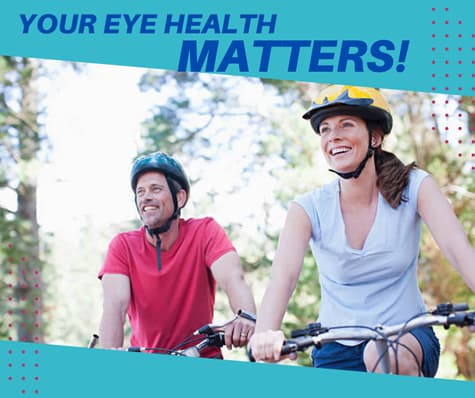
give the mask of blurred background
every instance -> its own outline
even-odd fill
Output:
[[[332,179],[320,153],[319,140],[301,116],[323,84],[178,72],[0,56],[0,339],[85,347],[92,333],[97,333],[102,307],[102,290],[97,276],[110,240],[116,233],[140,226],[129,181],[130,164],[139,153],[160,150],[173,154],[183,163],[192,184],[190,201],[182,213],[185,218],[212,216],[225,227],[238,251],[258,305],[262,297],[287,207],[292,198]],[[406,163],[415,160],[419,166],[434,175],[453,207],[473,245],[475,238],[475,99],[468,97],[381,89],[392,106],[395,127],[383,146],[394,152]],[[448,263],[424,227],[420,256],[419,281],[428,308],[442,302],[465,302],[475,307],[475,297]],[[475,380],[475,339],[465,330],[436,328],[444,349],[437,377]],[[319,306],[319,287],[315,262],[308,251],[297,289],[289,305],[283,331],[302,327],[315,320]],[[226,300],[219,291],[215,319],[220,321],[231,317]],[[243,351],[224,352],[227,359],[246,360]],[[309,365],[309,356],[303,353],[294,365]]]

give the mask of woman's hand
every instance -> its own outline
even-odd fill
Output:
[[[250,340],[248,347],[253,357],[256,361],[277,362],[283,359],[288,358],[294,360],[297,358],[297,354],[293,353],[287,356],[281,356],[281,350],[286,337],[281,330],[268,330],[270,331],[255,333]]]

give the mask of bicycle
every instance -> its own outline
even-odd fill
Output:
[[[401,344],[399,340],[404,334],[417,327],[432,326],[442,326],[447,329],[452,325],[462,327],[475,325],[475,311],[469,311],[468,305],[463,303],[459,304],[444,303],[437,305],[436,309],[431,312],[425,312],[412,317],[404,323],[390,326],[379,325],[374,327],[358,325],[323,327],[320,322],[308,324],[305,329],[298,329],[291,331],[291,339],[284,341],[281,351],[281,356],[305,350],[312,346],[319,348],[326,343],[344,340],[371,340],[375,341],[378,358],[372,372],[380,365],[383,373],[391,374],[389,351],[393,350],[396,362],[396,375],[398,370],[397,357],[397,350]],[[249,360],[254,361],[251,351],[249,353]],[[420,364],[418,362],[419,375],[422,375]],[[392,335],[397,337],[391,339]]]
[[[124,350],[130,352],[157,353],[178,356],[197,357],[201,357],[201,353],[208,347],[215,347],[222,348],[225,344],[224,327],[236,320],[239,316],[255,323],[257,318],[252,314],[244,310],[238,310],[237,314],[231,319],[221,324],[206,324],[196,330],[178,344],[172,348],[152,347],[143,347],[133,346],[125,348]],[[97,345],[99,338],[98,334],[93,334],[88,344],[88,348],[93,348]],[[181,347],[188,346],[184,348]]]

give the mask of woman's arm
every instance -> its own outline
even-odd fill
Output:
[[[432,177],[428,176],[422,182],[419,190],[418,201],[418,210],[422,219],[428,227],[434,239],[443,253],[456,270],[460,273],[464,280],[475,294],[475,251],[468,241],[466,233],[456,216],[450,204]]]
[[[250,347],[256,360],[278,360],[280,356],[280,351],[284,338],[282,332],[274,332],[280,329],[290,298],[297,284],[306,250],[311,234],[311,223],[304,209],[293,202],[288,211],[284,227],[280,235],[276,254],[272,265],[271,278],[265,293],[257,316],[256,331],[251,339]]]

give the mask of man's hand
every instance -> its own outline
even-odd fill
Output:
[[[254,332],[255,323],[249,320],[242,317],[238,317],[232,322],[224,327],[225,337],[225,344],[228,349],[230,349],[234,346],[235,347],[241,347],[246,346],[250,338]]]

